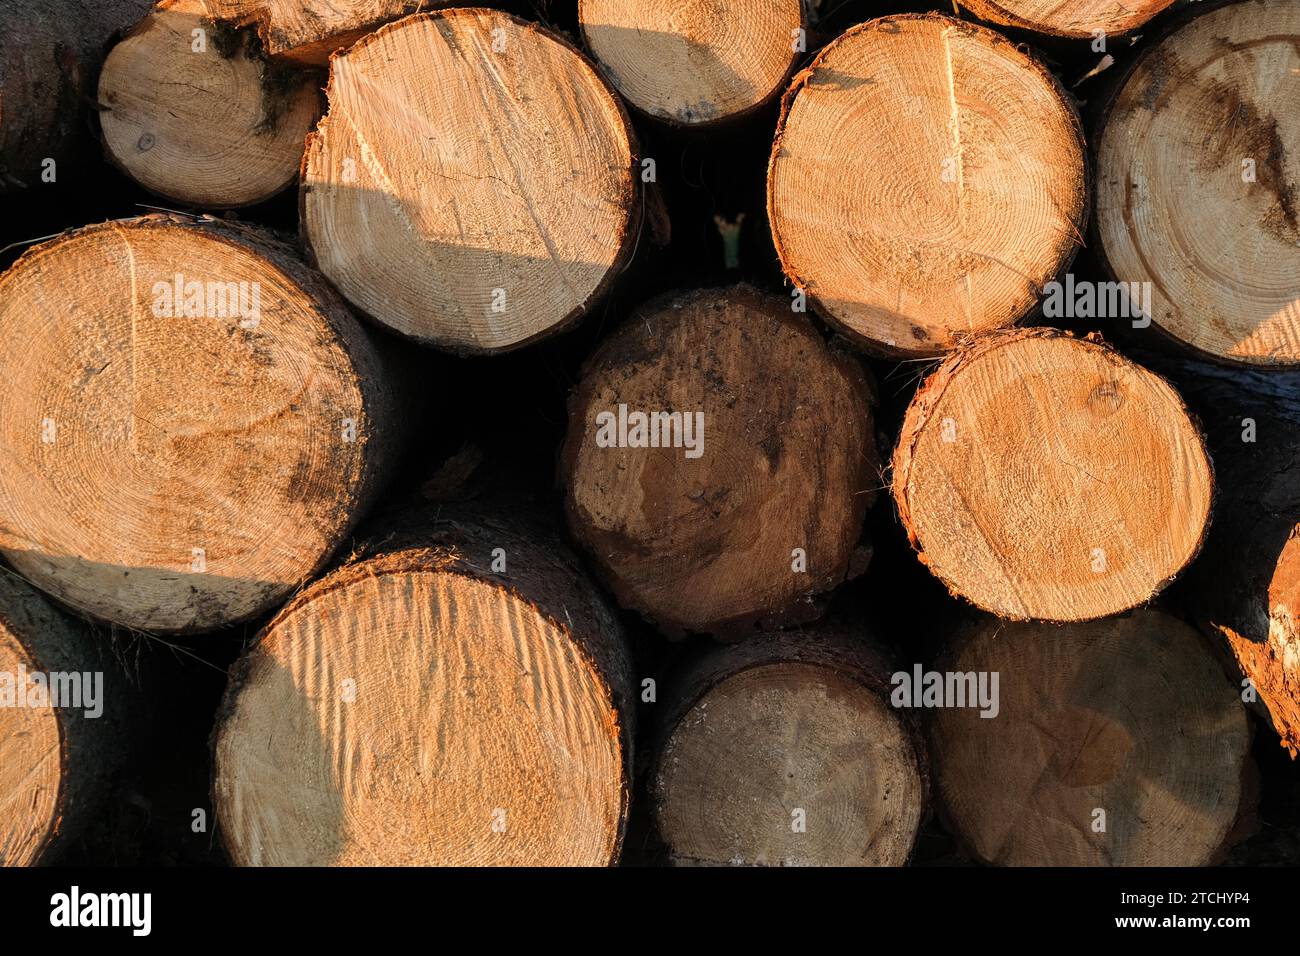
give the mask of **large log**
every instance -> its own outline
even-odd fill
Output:
[[[543,532],[488,517],[420,514],[379,532],[352,562],[303,591],[269,624],[233,675],[214,738],[214,802],[230,857],[239,865],[608,865],[618,860],[628,806],[631,761],[632,675],[617,619],[556,539]]]
[[[676,0],[648,5],[637,0],[579,0],[578,15],[585,42],[612,83],[633,106],[652,117],[677,124],[695,126],[727,120],[749,113],[775,98],[807,46],[802,0],[725,0],[721,3],[700,4],[697,0]]]
[[[210,629],[256,615],[275,605],[318,570],[348,534],[374,494],[394,449],[392,398],[377,351],[335,293],[268,233],[172,215],[92,225],[32,248],[0,278],[0,333],[15,346],[0,359],[0,552],[38,587],[89,614],[145,630],[184,632]]]
[[[137,22],[148,11],[152,0],[0,0],[0,193],[48,182],[51,173],[46,160],[54,161],[53,179],[84,150],[84,134],[88,125],[86,104],[92,101],[101,61],[114,34]]]
[[[710,650],[689,665],[669,691],[660,725],[660,746],[651,775],[651,798],[659,835],[675,865],[902,865],[909,859],[924,811],[927,781],[923,743],[912,722],[890,706],[890,668],[885,653],[842,625],[818,625],[815,629],[780,633]]]
[[[268,199],[291,184],[299,173],[306,137],[320,113],[320,99],[313,76],[269,65],[257,51],[253,33],[218,29],[202,15],[203,0],[168,0],[137,25],[108,55],[99,80],[100,123],[107,157],[148,190],[177,202],[207,209],[242,207]]]
[[[301,194],[302,233],[322,271],[367,316],[420,342],[463,353],[493,353],[515,348],[559,330],[583,315],[629,259],[637,234],[638,185],[635,137],[619,101],[593,66],[565,41],[537,26],[504,13],[480,9],[459,9],[405,19],[373,33],[331,62],[328,114],[308,143]]]
[[[84,624],[55,609],[44,597],[7,569],[0,569],[0,769],[0,866],[22,866],[54,861],[103,810],[104,799],[127,748],[123,733],[132,696],[124,682],[120,666]]]
[[[1253,810],[1250,720],[1238,695],[1200,633],[1164,612],[1142,611],[1124,617],[1063,626],[981,620],[959,635],[937,673],[998,677],[997,716],[984,719],[978,710],[950,706],[934,711],[930,745],[941,811],[966,850],[981,862],[1007,866],[1199,866],[1216,861],[1243,832]]]
[[[866,557],[857,547],[864,517],[879,480],[872,416],[873,391],[860,365],[845,352],[827,347],[812,326],[779,298],[742,286],[676,294],[645,304],[593,354],[570,401],[569,426],[561,463],[570,531],[591,556],[619,602],[654,620],[663,630],[742,634],[753,627],[814,617],[821,611],[815,598],[864,568]]]
[[[450,0],[199,0],[213,18],[242,26],[255,25],[263,47],[270,56],[308,66],[321,66],[327,63],[331,54],[347,47],[382,24],[415,12],[445,5]]]
[[[1086,217],[1087,195],[1082,127],[1072,104],[1047,69],[996,32],[936,14],[889,16],[854,27],[823,49],[811,66],[797,75],[786,96],[768,170],[768,210],[772,233],[785,275],[809,296],[821,314],[865,348],[890,356],[933,356],[950,348],[963,336],[1014,324],[1035,307],[1041,287],[1065,270],[1079,246]]]
[[[1178,394],[1161,378],[1097,342],[1044,328],[989,335],[948,357],[920,388],[906,412],[893,462],[892,491],[903,524],[921,559],[953,592],[1005,618],[1079,621],[1117,613],[1147,601],[1191,561],[1200,548],[1209,519],[1213,485],[1211,467],[1200,435]]]
[[[1172,4],[1175,0],[1125,0],[1124,4],[1109,0],[1073,0],[1067,4],[1055,0],[960,0],[961,6],[982,19],[1000,25],[1030,30],[1046,35],[1082,39],[1093,39],[1099,35],[1113,37],[1133,31]]]
[[[1295,44],[1300,32],[1300,6],[1286,0],[1253,0],[1208,10],[1146,47],[1110,102],[1097,143],[1097,247],[1113,275],[1122,282],[1147,284],[1153,325],[1177,343],[1210,357],[1270,366],[1294,366],[1300,362],[1300,127],[1293,120],[1300,91]]]

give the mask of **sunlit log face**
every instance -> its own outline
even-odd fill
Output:
[[[1100,344],[1045,329],[1003,332],[949,358],[922,386],[908,409],[894,458],[893,493],[903,523],[929,569],[956,593],[984,609],[1011,619],[1086,620],[1126,610],[1150,599],[1192,559],[1202,545],[1212,498],[1212,472],[1201,438],[1177,393],[1162,379]]]
[[[893,357],[938,355],[964,337],[1016,323],[1037,304],[1041,288],[1063,271],[1081,243],[1087,197],[1081,123],[1052,75],[1041,65],[995,32],[939,15],[885,17],[854,28],[832,42],[794,80],[772,152],[768,177],[768,209],[773,237],[785,274],[806,293],[820,314],[867,349]]]
[[[495,11],[460,10],[403,20],[372,34],[332,62],[328,114],[308,144],[302,193],[302,233],[321,269],[350,301],[372,319],[421,342],[457,352],[490,353],[511,349],[553,333],[583,315],[625,262],[635,241],[639,181],[634,179],[635,143],[626,115],[605,81],[574,48],[536,26]]]

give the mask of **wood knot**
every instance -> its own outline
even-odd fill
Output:
[[[1087,401],[1088,407],[1095,415],[1107,416],[1117,411],[1123,403],[1123,398],[1120,386],[1116,380],[1099,383],[1091,392]]]

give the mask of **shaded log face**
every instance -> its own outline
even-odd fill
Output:
[[[155,11],[113,48],[101,72],[99,85],[100,121],[108,157],[145,188],[181,203],[207,208],[237,207],[263,201],[287,187],[298,175],[305,139],[321,111],[314,77],[271,68],[249,50],[250,33],[233,37],[233,49],[227,48],[197,4],[181,3]]]
[[[1065,268],[1081,241],[1086,205],[1084,149],[1079,119],[1048,71],[995,32],[938,15],[904,16],[877,19],[850,30],[827,46],[791,86],[772,152],[768,176],[768,207],[773,237],[786,275],[809,294],[821,313],[866,348],[890,355],[933,356],[950,348],[961,337],[1014,324],[1036,305],[1040,288]]]
[[[1196,866],[1212,862],[1224,848],[1244,807],[1243,778],[1251,734],[1243,703],[1206,644],[1188,625],[1161,613],[1144,611],[1120,618],[1063,626],[983,621],[960,636],[942,667],[956,673],[998,674],[999,711],[991,720],[972,709],[936,710],[930,734],[939,795],[948,821],[965,846],[981,861],[999,865],[1075,866],[1079,865]]]
[[[747,112],[776,96],[803,49],[807,48],[800,0],[726,0],[722,3],[679,0],[645,3],[634,0],[580,0],[579,17],[586,44],[616,88],[635,107],[653,117],[687,125],[706,124]]]
[[[590,554],[621,603],[646,615],[669,631],[743,632],[755,623],[817,615],[810,598],[834,587],[848,575],[864,517],[878,480],[869,386],[857,362],[828,348],[804,317],[794,315],[785,301],[742,287],[680,294],[646,304],[606,341],[589,362],[571,402],[562,466],[570,530]]]
[[[92,615],[146,630],[199,631],[238,621],[271,607],[318,569],[351,528],[370,495],[384,451],[388,393],[371,346],[335,295],[260,232],[217,229],[162,216],[92,226],[32,249],[0,278],[0,331],[20,346],[0,355],[0,547],[11,564],[40,588]]]
[[[1151,598],[1198,552],[1207,525],[1212,495],[1212,473],[1202,441],[1179,396],[1164,380],[1099,344],[1048,330],[1034,330],[991,337],[947,359],[919,390],[907,412],[894,458],[893,493],[904,525],[927,566],[956,593],[985,609],[1012,619],[1085,620],[1123,611]]]
[[[617,860],[624,828],[630,755],[626,718],[614,704],[631,693],[620,665],[605,670],[590,651],[596,642],[619,658],[617,625],[606,615],[587,616],[576,601],[566,619],[556,621],[511,588],[512,575],[482,576],[478,554],[457,549],[416,548],[381,555],[344,568],[305,591],[273,622],[243,663],[232,683],[215,742],[215,802],[231,857],[239,865],[607,865]],[[527,552],[505,541],[510,561],[530,575],[543,571]]]
[[[1293,121],[1300,85],[1296,51],[1300,40],[1300,7],[1282,0],[1256,0],[1222,7],[1200,15],[1146,50],[1112,103],[1098,146],[1097,226],[1104,258],[1121,281],[1147,283],[1152,291],[1152,321],[1174,339],[1202,353],[1245,363],[1275,366],[1300,364],[1300,163],[1300,126]]]
[[[1100,34],[1112,36],[1133,31],[1172,4],[1175,0],[1127,0],[1123,4],[1110,0],[1073,0],[1063,3],[1053,0],[960,0],[962,6],[983,19],[1003,25],[1028,29],[1047,34],[1077,38],[1093,38]]]
[[[494,10],[458,10],[406,19],[375,32],[332,62],[328,114],[308,144],[301,198],[303,234],[322,270],[349,300],[372,319],[421,342],[459,352],[492,353],[519,346],[556,331],[583,314],[628,258],[636,235],[635,143],[627,117],[607,84],[577,50],[538,27]]]
[[[924,756],[912,726],[889,706],[884,659],[855,633],[848,637],[819,624],[813,628],[767,636],[713,650],[695,661],[670,692],[649,790],[659,833],[675,865],[903,865],[910,855],[925,805]]]

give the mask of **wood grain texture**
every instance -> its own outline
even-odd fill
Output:
[[[1064,626],[984,620],[960,634],[941,667],[943,671],[999,673],[999,714],[990,719],[969,708],[936,709],[929,737],[938,793],[948,824],[978,861],[1001,866],[1198,866],[1216,861],[1240,831],[1236,826],[1252,809],[1244,782],[1249,772],[1250,725],[1241,699],[1198,633],[1182,622],[1161,612],[1141,611],[1124,617]]]
[[[520,522],[445,512],[416,517],[396,530],[384,529],[349,564],[300,593],[267,627],[233,676],[214,739],[214,802],[230,857],[239,865],[608,865],[618,860],[628,806],[631,759],[631,670],[617,621],[556,538]],[[506,571],[491,571],[497,547],[505,554]]]
[[[1010,619],[1087,620],[1129,609],[1151,598],[1197,554],[1208,524],[1214,479],[1203,442],[1180,397],[1164,380],[1098,342],[1074,338],[1049,328],[990,335],[945,360],[923,385],[907,410],[893,459],[892,490],[900,517],[923,562],[954,592],[982,608]]]
[[[1068,266],[1081,242],[1088,205],[1081,121],[1058,83],[1042,65],[995,32],[936,14],[887,16],[852,28],[825,48],[787,91],[768,170],[767,203],[773,238],[786,276],[809,296],[821,314],[866,349],[890,356],[932,356],[952,348],[961,337],[1014,324],[1036,306],[1041,288]]]
[[[108,788],[126,750],[123,729],[131,725],[123,711],[133,706],[133,693],[126,687],[118,664],[84,624],[59,611],[36,590],[7,569],[0,569],[0,675],[22,696],[0,709],[0,866],[20,866],[56,862],[59,854],[103,811]],[[53,706],[47,696],[45,705],[14,706],[26,698],[31,674],[100,674],[97,717],[86,696],[79,701],[87,707]]]
[[[146,630],[189,632],[216,628],[266,611],[320,569],[374,495],[392,453],[393,399],[376,351],[338,297],[286,248],[263,231],[171,216],[152,216],[89,226],[32,248],[0,278],[0,332],[21,346],[0,356],[0,548],[22,575],[61,600],[97,617]],[[175,286],[176,278],[203,290],[194,316],[169,310],[157,287]],[[259,314],[217,314],[255,301]]]
[[[195,0],[203,5],[214,19],[246,26],[256,26],[263,47],[270,56],[309,66],[324,66],[332,54],[349,46],[382,24],[407,15],[448,5],[446,0]]]
[[[100,122],[107,158],[147,189],[177,202],[208,209],[231,208],[262,202],[289,186],[299,174],[306,137],[319,116],[321,103],[313,76],[270,67],[251,46],[252,34],[223,35],[199,13],[197,0],[181,0],[161,5],[114,47],[105,61],[99,83]],[[204,30],[203,49],[194,49],[194,30]]]
[[[793,0],[579,0],[578,15],[584,40],[609,80],[633,106],[652,117],[684,125],[705,125],[745,114],[771,100],[780,91],[801,54],[796,50],[798,33],[804,26],[802,2]]]
[[[537,26],[501,12],[469,8],[411,17],[381,29],[333,60],[328,90],[329,112],[307,145],[301,200],[303,235],[321,269],[348,299],[372,319],[422,343],[461,353],[492,353],[518,347],[559,330],[585,313],[630,256],[637,232],[636,144],[626,113],[596,69],[566,42]]]
[[[923,745],[914,725],[889,705],[890,669],[886,654],[842,623],[767,635],[743,643],[712,648],[688,666],[669,689],[659,730],[660,745],[651,774],[651,799],[659,833],[675,865],[729,865],[898,866],[908,861],[924,811],[927,780]]]
[[[784,300],[739,286],[674,294],[645,304],[589,358],[569,406],[569,425],[561,465],[569,527],[621,604],[645,615],[671,634],[694,631],[739,635],[766,624],[816,617],[821,607],[813,599],[864,568],[867,555],[856,551],[864,516],[879,480],[872,416],[873,391],[860,365],[849,355],[827,347],[804,316],[794,315]],[[616,413],[621,404],[631,411],[703,416],[703,444],[694,458],[682,447],[600,447],[597,416]],[[794,548],[804,551],[807,570],[795,570]]]
[[[1097,228],[1102,256],[1118,280],[1151,284],[1153,324],[1178,342],[1208,356],[1249,364],[1292,367],[1300,362],[1300,125],[1294,122],[1295,103],[1300,99],[1300,7],[1284,0],[1251,0],[1208,10],[1147,47],[1111,103],[1097,146]]]
[[[1075,38],[1092,38],[1099,32],[1111,37],[1127,33],[1140,27],[1157,14],[1173,4],[1174,0],[1126,0],[1122,3],[1111,0],[1071,0],[1065,3],[1058,0],[959,0],[962,6],[982,19],[997,24],[1031,30],[1048,35]]]

